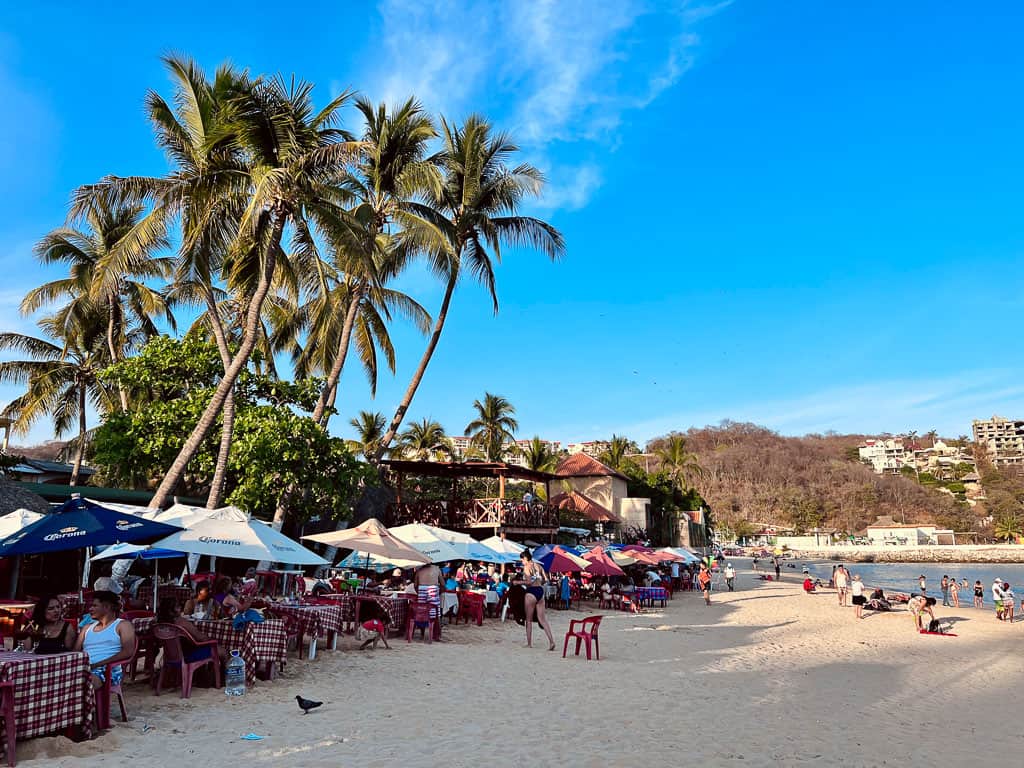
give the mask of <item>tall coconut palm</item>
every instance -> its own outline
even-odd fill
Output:
[[[704,470],[699,464],[696,455],[688,450],[685,436],[678,434],[671,434],[661,446],[654,452],[660,461],[662,469],[668,474],[676,488],[683,492],[686,487],[704,474]]]
[[[72,333],[66,333],[65,319],[51,316],[40,321],[39,325],[46,335],[57,342],[13,332],[0,333],[0,350],[18,352],[28,355],[29,359],[0,362],[0,383],[26,384],[26,392],[11,402],[3,411],[3,416],[13,418],[15,431],[24,434],[42,417],[49,416],[53,422],[55,437],[60,437],[78,427],[70,486],[78,484],[86,442],[88,405],[103,413],[117,408],[117,393],[99,380],[98,373],[111,363],[105,337],[105,318],[95,314]]]
[[[505,452],[504,448],[505,442],[514,441],[514,433],[518,428],[518,422],[514,417],[515,409],[506,398],[490,393],[485,393],[483,400],[475,400],[473,406],[478,416],[465,427],[465,434],[472,437],[472,443],[479,447],[489,461],[502,461]]]
[[[263,334],[262,309],[285,255],[281,244],[288,228],[292,234],[292,253],[304,254],[313,240],[312,231],[331,232],[348,226],[337,186],[359,146],[337,127],[340,109],[349,99],[348,92],[338,96],[317,113],[311,99],[312,85],[298,80],[268,79],[251,80],[246,74],[224,67],[217,75],[230,83],[228,104],[219,115],[214,137],[224,146],[223,156],[205,172],[192,166],[181,149],[184,139],[162,125],[154,125],[158,141],[176,166],[165,178],[107,178],[98,185],[78,191],[75,207],[99,191],[130,201],[152,201],[154,218],[167,224],[178,215],[183,221],[182,247],[187,251],[228,228],[232,234],[223,269],[228,291],[246,297],[242,339],[210,401],[155,493],[150,506],[164,505],[222,410],[225,401]],[[237,226],[224,223],[240,210]]]
[[[350,420],[349,424],[355,429],[358,439],[359,447],[365,458],[373,455],[376,451],[378,441],[382,437],[386,422],[385,416],[378,412],[365,411],[360,411],[358,416]]]
[[[70,225],[55,229],[42,238],[35,248],[36,257],[45,264],[67,264],[69,269],[68,277],[51,281],[30,290],[22,301],[22,314],[31,314],[40,308],[67,299],[67,317],[92,315],[96,309],[106,315],[106,341],[110,360],[116,362],[124,358],[128,329],[134,326],[149,336],[157,334],[156,319],[161,316],[173,330],[175,323],[171,304],[163,293],[146,282],[152,280],[165,280],[171,274],[171,258],[155,256],[158,250],[167,246],[166,239],[140,204],[118,204],[103,195],[94,195],[80,208],[76,217],[85,226],[80,229]],[[126,411],[129,405],[126,391],[121,387],[119,394],[121,408]]]
[[[456,285],[463,276],[473,276],[490,292],[495,313],[498,307],[494,273],[494,261],[500,261],[502,245],[533,247],[555,260],[564,253],[564,242],[560,233],[549,224],[537,218],[518,215],[524,200],[540,193],[544,179],[539,170],[528,164],[508,165],[519,149],[507,135],[494,131],[488,122],[479,116],[471,116],[460,126],[452,126],[442,119],[442,138],[444,146],[439,159],[445,180],[438,193],[427,205],[411,206],[418,218],[404,222],[403,237],[427,254],[432,270],[446,282],[445,292],[427,346],[381,442],[380,450],[385,449],[394,438],[420,384],[442,334]]]
[[[357,202],[351,213],[359,227],[343,233],[343,240],[332,242],[337,269],[342,273],[347,300],[338,340],[327,348],[331,355],[331,363],[324,367],[327,382],[312,415],[315,420],[325,424],[336,401],[339,380],[345,365],[350,342],[364,303],[373,303],[378,309],[387,302],[383,294],[385,283],[400,274],[408,259],[409,249],[386,235],[386,229],[392,224],[422,223],[413,200],[424,194],[437,194],[442,180],[434,159],[428,156],[429,143],[438,135],[433,122],[416,101],[411,98],[393,110],[360,97],[355,104],[364,119],[363,152],[342,187]],[[424,333],[429,325],[429,316],[416,304],[417,316]]]
[[[420,421],[411,423],[399,438],[399,449],[403,457],[418,461],[425,461],[436,459],[440,454],[451,454],[450,445],[445,435],[444,429],[440,423],[425,418]]]

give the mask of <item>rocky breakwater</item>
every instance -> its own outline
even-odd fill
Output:
[[[823,547],[815,549],[805,549],[792,552],[798,557],[805,559],[818,559],[851,562],[907,563],[911,562],[930,563],[1024,563],[1024,546],[1016,545],[969,545],[947,546],[937,545],[933,546],[877,546]]]

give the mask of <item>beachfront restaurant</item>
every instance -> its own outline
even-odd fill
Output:
[[[545,499],[551,499],[551,481],[557,479],[555,475],[501,462],[442,462],[399,460],[384,460],[380,464],[389,471],[395,494],[395,500],[387,505],[383,522],[389,527],[419,522],[445,529],[469,533],[478,538],[486,533],[515,540],[554,543],[559,525],[559,510],[532,494],[519,499],[507,498],[508,481],[525,481],[545,488]],[[494,495],[475,496],[464,489],[467,482],[484,480]],[[435,479],[430,491],[425,494],[417,479]]]

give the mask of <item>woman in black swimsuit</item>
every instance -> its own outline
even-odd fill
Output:
[[[984,608],[984,588],[980,580],[975,582],[974,589],[974,599],[973,603],[976,608]]]
[[[63,620],[63,607],[59,599],[54,596],[45,596],[34,607],[30,624],[28,628],[30,636],[35,643],[34,652],[38,654],[47,654],[64,653],[73,649],[76,637],[75,632],[71,630],[69,624]]]
[[[554,651],[555,643],[545,611],[544,586],[545,576],[544,569],[539,564],[532,561],[532,555],[528,550],[524,550],[520,556],[523,566],[523,573],[522,580],[518,582],[524,585],[527,593],[524,600],[526,617],[525,622],[528,647],[532,647],[532,624],[535,611],[537,620],[545,632],[549,641],[549,651]]]

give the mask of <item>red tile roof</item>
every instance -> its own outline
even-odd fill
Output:
[[[582,452],[575,454],[569,455],[560,462],[554,473],[557,477],[584,477],[605,476],[616,477],[628,482],[628,478],[599,461]]]
[[[574,511],[596,522],[609,522],[622,523],[621,518],[598,503],[578,491],[573,490],[568,492],[558,494],[550,499],[549,504],[560,510]]]

